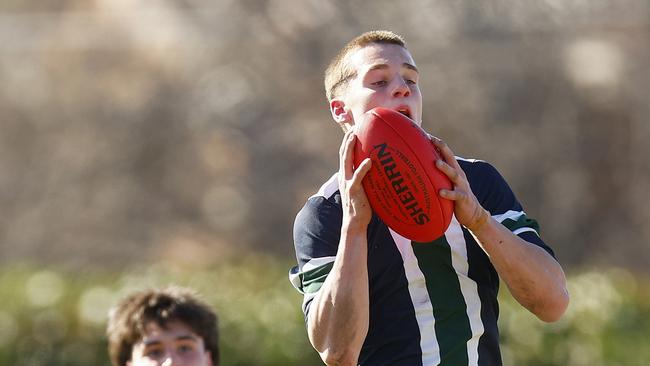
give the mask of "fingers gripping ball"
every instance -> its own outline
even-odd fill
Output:
[[[372,167],[362,181],[363,186],[373,211],[392,229],[406,238],[420,242],[430,242],[442,236],[449,225],[453,212],[453,201],[441,198],[438,194],[439,189],[452,189],[452,184],[446,175],[435,167],[434,163],[439,157],[425,132],[409,118],[396,111],[384,108],[376,108],[365,113],[365,119],[357,124],[355,133],[358,139],[354,153],[354,163],[356,168],[366,158],[371,157]]]

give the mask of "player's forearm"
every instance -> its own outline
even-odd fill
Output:
[[[367,334],[369,319],[369,300],[367,258],[367,247],[366,230],[352,232],[343,228],[338,252],[333,267],[321,289],[311,305],[308,322],[310,340],[325,362],[329,365],[356,365],[362,344]]]
[[[489,257],[495,268],[508,287],[513,296],[521,304],[543,321],[551,322],[559,319],[565,311],[568,305],[569,299],[564,272],[558,262],[549,254],[541,248],[520,238],[491,217],[487,216],[485,223],[478,228],[474,228],[472,232]]]

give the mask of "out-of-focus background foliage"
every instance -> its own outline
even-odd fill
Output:
[[[514,304],[506,290],[502,291],[501,324],[504,360],[510,365],[643,365],[650,357],[650,345],[644,340],[650,332],[650,211],[647,195],[650,178],[650,3],[645,0],[544,1],[232,0],[161,0],[27,1],[3,0],[0,11],[0,365],[108,365],[103,334],[108,308],[131,289],[174,283],[195,287],[216,307],[222,321],[223,365],[317,365],[319,360],[308,344],[300,311],[300,297],[290,286],[285,273],[293,261],[291,230],[294,215],[311,193],[334,172],[341,133],[329,116],[321,81],[326,63],[345,42],[369,29],[391,29],[404,35],[421,71],[425,129],[445,139],[458,155],[488,160],[502,172],[530,214],[541,222],[543,238],[552,245],[569,276],[572,303],[565,318],[554,325],[543,324]]]

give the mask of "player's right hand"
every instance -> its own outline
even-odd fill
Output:
[[[366,230],[372,216],[372,211],[365,192],[362,185],[362,180],[371,167],[371,160],[367,158],[355,169],[353,163],[354,149],[357,139],[353,132],[353,128],[346,132],[339,151],[339,157],[340,161],[338,176],[339,189],[341,194],[343,213],[343,225],[348,227],[348,229],[355,229]]]

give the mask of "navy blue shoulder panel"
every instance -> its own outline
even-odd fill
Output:
[[[490,164],[484,161],[459,159],[459,164],[465,173],[470,184],[471,189],[481,205],[493,215],[499,215],[511,210],[516,211],[524,211],[523,207],[517,199],[514,193],[501,174]],[[518,235],[523,239],[542,248],[554,257],[556,256],[553,251],[538,235],[531,231],[527,231]]]
[[[293,232],[294,242],[299,268],[302,270],[305,263],[314,258],[335,256],[337,252],[341,226],[342,222],[342,211],[340,205],[340,196],[337,192],[333,197],[327,198],[320,196],[310,197],[295,219]]]

